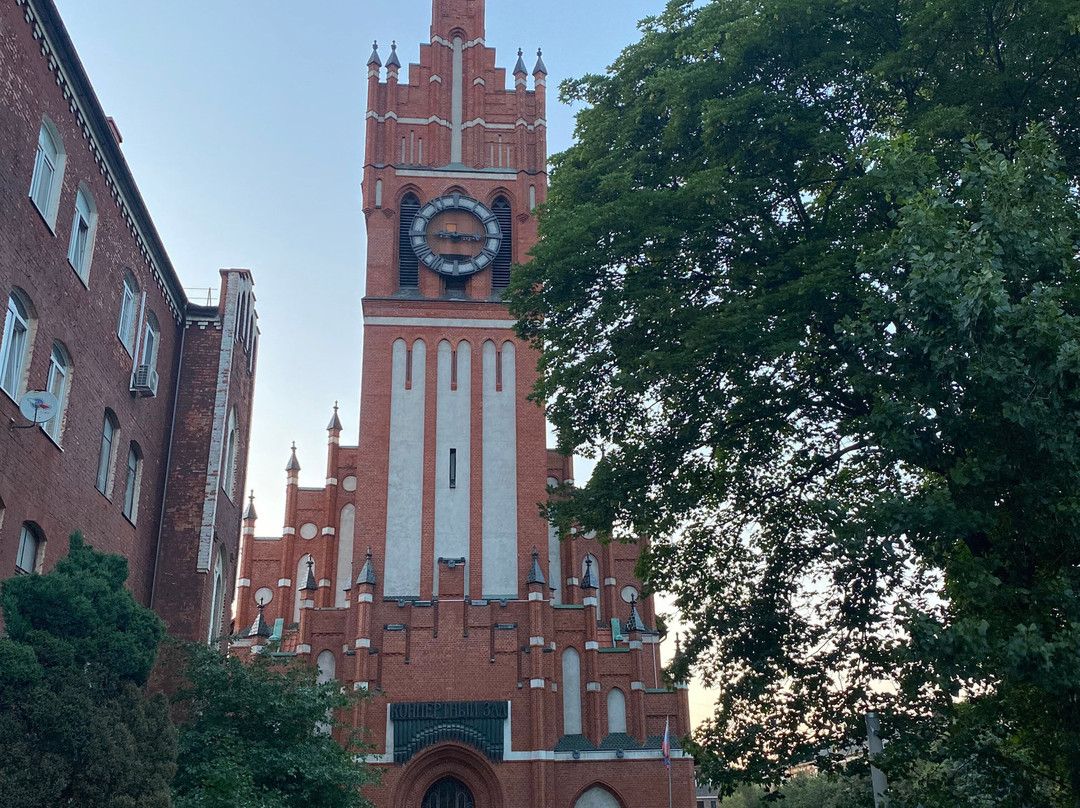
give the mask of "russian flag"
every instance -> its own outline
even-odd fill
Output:
[[[662,746],[663,757],[665,766],[670,769],[670,760],[671,751],[669,731],[669,727],[670,717],[666,717],[665,730]]]

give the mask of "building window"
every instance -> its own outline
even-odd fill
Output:
[[[68,258],[69,262],[79,277],[86,283],[88,279],[97,219],[96,207],[90,192],[81,186],[77,193],[74,217],[69,245]]]
[[[60,342],[54,342],[52,347],[47,385],[47,389],[57,400],[57,410],[53,417],[43,425],[42,429],[59,445],[61,435],[68,394],[72,364],[67,351]]]
[[[15,570],[17,574],[26,574],[40,572],[44,554],[45,541],[39,529],[30,522],[24,522],[21,529]]]
[[[137,518],[137,514],[142,463],[142,452],[137,443],[133,441],[129,446],[125,478],[125,487],[123,509],[124,516],[134,524]]]
[[[219,552],[214,569],[212,595],[207,641],[208,645],[212,645],[221,637],[225,595],[224,591],[225,565],[223,554]]]
[[[414,219],[420,208],[420,202],[415,194],[409,193],[403,197],[399,206],[399,287],[404,288],[416,288],[419,284],[419,261],[412,247],[410,233]]]
[[[13,398],[18,399],[22,386],[23,372],[26,367],[29,353],[30,309],[28,302],[18,291],[10,293],[4,327],[2,341],[0,345],[0,387]]]
[[[133,276],[129,271],[125,270],[123,280],[122,300],[117,335],[129,353],[133,353],[136,322],[136,300],[139,291],[139,287]]]
[[[155,316],[151,311],[146,317],[143,332],[143,339],[140,351],[139,364],[155,370],[159,343],[159,326]]]
[[[505,288],[509,285],[512,261],[512,218],[510,204],[505,197],[499,196],[493,202],[491,209],[497,220],[502,234],[499,250],[492,263],[492,290]]]
[[[238,431],[236,409],[235,407],[230,410],[227,427],[226,440],[223,451],[222,488],[230,499],[234,499],[238,453]]]
[[[50,228],[54,228],[65,161],[65,154],[59,133],[46,117],[41,124],[30,191],[30,198],[46,221]]]
[[[97,471],[96,486],[101,493],[108,496],[111,489],[114,447],[118,436],[118,421],[112,410],[106,409],[103,422],[102,434]]]

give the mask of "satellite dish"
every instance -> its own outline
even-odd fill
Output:
[[[36,391],[30,390],[21,398],[19,406],[21,414],[35,425],[46,423],[59,413],[59,403],[55,395],[47,391]]]

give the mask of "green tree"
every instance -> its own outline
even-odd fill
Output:
[[[323,808],[361,808],[371,804],[360,795],[360,788],[374,779],[373,770],[357,757],[361,747],[334,718],[354,703],[354,697],[343,692],[337,682],[318,683],[316,669],[294,657],[264,653],[247,662],[200,646],[189,646],[184,676],[188,683],[177,696],[180,715],[178,769],[173,788],[173,805],[179,808],[274,808],[306,804]],[[336,742],[330,733],[332,724],[344,743]]]
[[[128,572],[124,558],[94,551],[77,531],[70,537],[70,552],[49,574],[17,577],[4,581],[1,596],[7,636],[0,639],[0,795],[1,807],[156,808],[169,805],[169,785],[175,766],[175,735],[163,697],[146,697],[145,686],[165,626],[154,613],[138,604],[124,585]]]
[[[691,631],[676,673],[692,665],[721,690],[715,714],[694,740],[714,782],[781,781],[784,767],[859,739],[865,710],[878,708],[891,741],[889,771],[928,805],[978,805],[970,783],[982,783],[1002,805],[1074,805],[1080,794],[1080,501],[1080,279],[1080,227],[1075,190],[1080,170],[1080,10],[1066,0],[673,0],[607,73],[564,84],[563,98],[584,103],[572,148],[554,158],[551,187],[533,260],[517,270],[510,298],[522,331],[542,352],[537,396],[546,400],[563,449],[599,457],[591,482],[552,499],[551,517],[620,538],[651,537],[640,568],[650,588],[672,593]]]

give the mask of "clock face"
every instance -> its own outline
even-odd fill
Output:
[[[429,268],[446,276],[465,276],[473,274],[488,267],[498,252],[502,241],[502,231],[495,216],[490,209],[477,200],[457,194],[437,198],[424,205],[415,216],[410,232],[410,244],[419,261]]]

